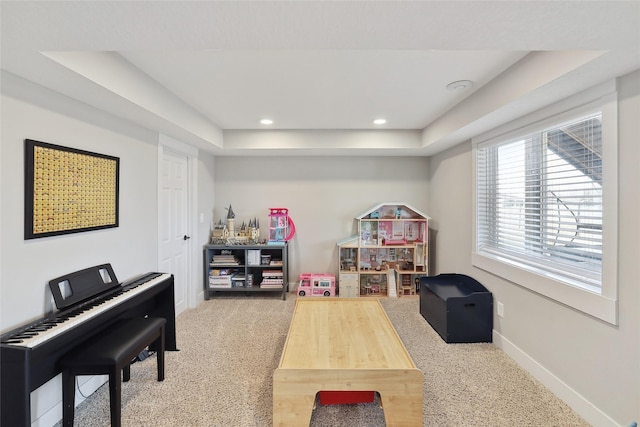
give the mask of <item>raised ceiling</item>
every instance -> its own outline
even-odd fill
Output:
[[[640,2],[634,1],[269,1],[118,1],[15,1],[1,1],[1,65],[4,79],[16,75],[112,114],[219,155],[266,154],[270,152],[301,154],[337,154],[430,155],[507,121],[595,85],[640,68]],[[466,90],[447,90],[446,84],[459,80],[471,80],[474,84]],[[340,135],[332,145],[319,135]],[[261,118],[273,119],[273,125],[261,125]],[[372,124],[377,117],[388,120],[384,125]],[[295,133],[312,137],[295,138]]]

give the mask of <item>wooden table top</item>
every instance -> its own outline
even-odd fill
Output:
[[[330,298],[311,297],[297,299],[289,331],[279,365],[279,369],[417,369],[415,365],[386,314],[379,300],[366,298]]]

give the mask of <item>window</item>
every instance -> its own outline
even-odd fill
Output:
[[[475,163],[475,237],[474,265],[602,319],[616,324],[616,299],[617,179],[617,144],[615,96],[607,103],[605,97],[587,106],[560,114],[544,121],[474,143]]]
[[[493,142],[481,145],[477,150],[477,250],[497,254],[532,267],[551,270],[571,280],[576,279],[576,284],[599,290],[601,282],[602,240],[602,151],[601,112],[511,140]]]

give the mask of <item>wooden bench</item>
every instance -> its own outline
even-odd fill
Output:
[[[110,409],[111,427],[121,427],[121,380],[128,381],[130,377],[130,365],[134,358],[148,346],[153,345],[157,354],[157,369],[158,381],[164,381],[165,318],[131,318],[119,321],[100,334],[96,335],[84,342],[61,358],[60,365],[62,371],[63,393],[63,426],[73,426],[75,405],[75,379],[77,375],[98,375],[109,374]],[[122,370],[122,379],[120,375]]]

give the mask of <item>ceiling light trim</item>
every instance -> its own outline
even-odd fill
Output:
[[[473,86],[473,82],[470,80],[457,80],[459,81],[454,81],[446,85],[446,89],[450,91],[460,92],[469,89]]]

